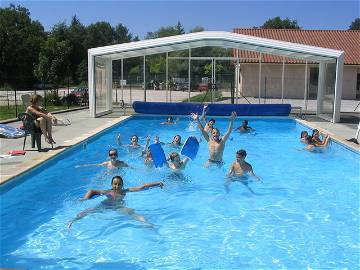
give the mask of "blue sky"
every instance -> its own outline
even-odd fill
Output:
[[[87,25],[99,21],[108,21],[112,26],[122,22],[134,35],[138,35],[142,39],[149,31],[155,31],[162,26],[175,25],[179,20],[187,31],[197,26],[201,26],[208,30],[232,31],[233,27],[240,27],[247,28],[260,25],[268,19],[277,16],[284,18],[296,19],[303,29],[333,29],[346,30],[355,18],[360,17],[360,8],[359,1],[268,1],[172,1],[74,1],[1,1],[1,7],[7,7],[10,3],[19,4],[29,9],[32,19],[40,21],[46,30],[50,30],[53,25],[59,22],[69,23],[73,15],[77,16],[83,24]]]

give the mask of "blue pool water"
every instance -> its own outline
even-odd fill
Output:
[[[150,169],[145,166],[138,153],[116,145],[116,134],[121,133],[123,143],[127,142],[132,134],[138,134],[144,146],[146,135],[159,135],[162,142],[170,142],[175,134],[179,134],[184,138],[193,135],[200,137],[200,133],[190,125],[190,118],[181,118],[179,124],[172,126],[159,125],[163,118],[144,116],[136,116],[88,142],[72,149],[16,181],[16,185],[6,185],[1,188],[1,212],[0,267],[38,269],[42,268],[119,269],[194,269],[204,268],[219,269],[354,269],[359,267],[359,155],[333,142],[324,153],[313,153],[302,150],[303,146],[299,141],[300,130],[306,129],[291,119],[250,119],[249,125],[256,129],[256,134],[232,133],[224,151],[224,166],[205,169],[203,165],[208,157],[206,141],[201,141],[198,155],[181,174],[174,174],[168,168]],[[165,184],[164,190],[156,188],[126,195],[125,205],[144,217],[149,224],[142,223],[121,212],[117,207],[101,207],[102,197],[86,201],[78,201],[89,189],[109,189],[112,176],[119,174],[124,178],[125,187],[137,186],[149,182],[162,180]],[[255,172],[264,182],[248,181],[253,194],[241,182],[234,182],[227,186],[225,175],[235,156],[236,150],[243,148],[248,152],[247,161],[251,163]],[[105,168],[74,168],[80,164],[104,162],[107,158],[107,149],[115,146],[119,151],[119,158],[137,168],[109,171]],[[70,231],[66,223],[84,210],[95,207],[99,208],[74,224]],[[228,118],[216,118],[216,126],[224,133],[228,125]],[[234,126],[239,126],[243,119],[237,118]],[[164,146],[165,153],[175,150]]]

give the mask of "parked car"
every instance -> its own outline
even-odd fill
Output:
[[[197,89],[200,91],[208,91],[210,88],[211,87],[209,83],[199,83]]]
[[[197,89],[200,91],[207,91],[212,90],[212,84],[210,83],[199,83]],[[215,83],[214,88],[216,90],[217,90],[217,86]]]
[[[72,94],[74,94],[78,100],[78,103],[81,105],[88,105],[89,101],[88,88],[86,87],[78,87],[73,90]]]
[[[72,93],[77,97],[81,97],[88,96],[88,88],[86,87],[78,87],[74,89]]]

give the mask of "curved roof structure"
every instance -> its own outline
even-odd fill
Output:
[[[244,50],[259,52],[276,55],[302,59],[318,62],[327,61],[335,62],[338,57],[344,52],[336,50],[283,41],[269,39],[228,32],[208,31],[200,32],[174,36],[126,43],[89,49],[89,56],[101,56],[113,60],[168,52],[208,46],[216,46],[226,48],[234,48]]]
[[[284,41],[246,35],[228,32],[208,31],[200,32],[161,38],[133,42],[95,48],[88,50],[88,73],[89,99],[90,115],[94,117],[111,111],[112,105],[112,61],[115,60],[144,56],[144,66],[145,64],[145,55],[157,54],[202,47],[220,47],[238,50],[244,50],[279,56],[283,56],[289,58],[294,58],[312,62],[319,62],[321,77],[321,95],[318,95],[318,104],[322,102],[324,94],[323,90],[324,86],[326,67],[326,63],[334,63],[336,66],[335,76],[333,114],[333,122],[338,122],[340,119],[340,114],[344,53],[345,52],[337,50]],[[96,102],[96,93],[97,89],[102,99],[101,102]],[[99,111],[96,111],[96,104],[99,104]],[[145,84],[145,67],[144,70],[144,86]],[[98,73],[96,63],[99,63]],[[103,102],[105,106],[100,106]],[[97,81],[97,75],[100,79]],[[190,63],[191,57],[188,58]],[[146,94],[144,98],[146,102]]]

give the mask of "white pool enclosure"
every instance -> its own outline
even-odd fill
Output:
[[[188,90],[190,99],[191,83],[190,63],[198,58],[191,55],[191,49],[203,47],[217,47],[233,49],[233,57],[212,57],[212,66],[216,64],[216,59],[232,61],[235,67],[234,88],[236,99],[235,104],[239,96],[241,76],[240,68],[241,62],[239,50],[258,52],[260,56],[258,61],[259,69],[259,99],[261,84],[261,54],[277,55],[283,57],[282,80],[280,92],[283,100],[284,94],[284,68],[285,58],[301,59],[305,62],[304,89],[304,105],[307,101],[308,63],[317,63],[319,68],[318,84],[316,106],[316,115],[326,118],[334,122],[340,122],[340,112],[343,76],[344,52],[336,50],[256,37],[227,32],[209,31],[193,33],[161,38],[133,42],[109,46],[88,49],[88,75],[89,97],[90,117],[97,117],[112,112],[113,108],[113,61],[121,61],[121,82],[124,81],[123,62],[126,58],[143,57],[143,81],[144,101],[146,101],[146,56],[160,54],[166,54],[166,81],[165,91],[169,90],[168,68],[169,52],[188,50],[188,55],[185,59],[188,63]],[[212,67],[211,83],[216,82],[215,69]],[[121,83],[120,88],[124,87]]]

